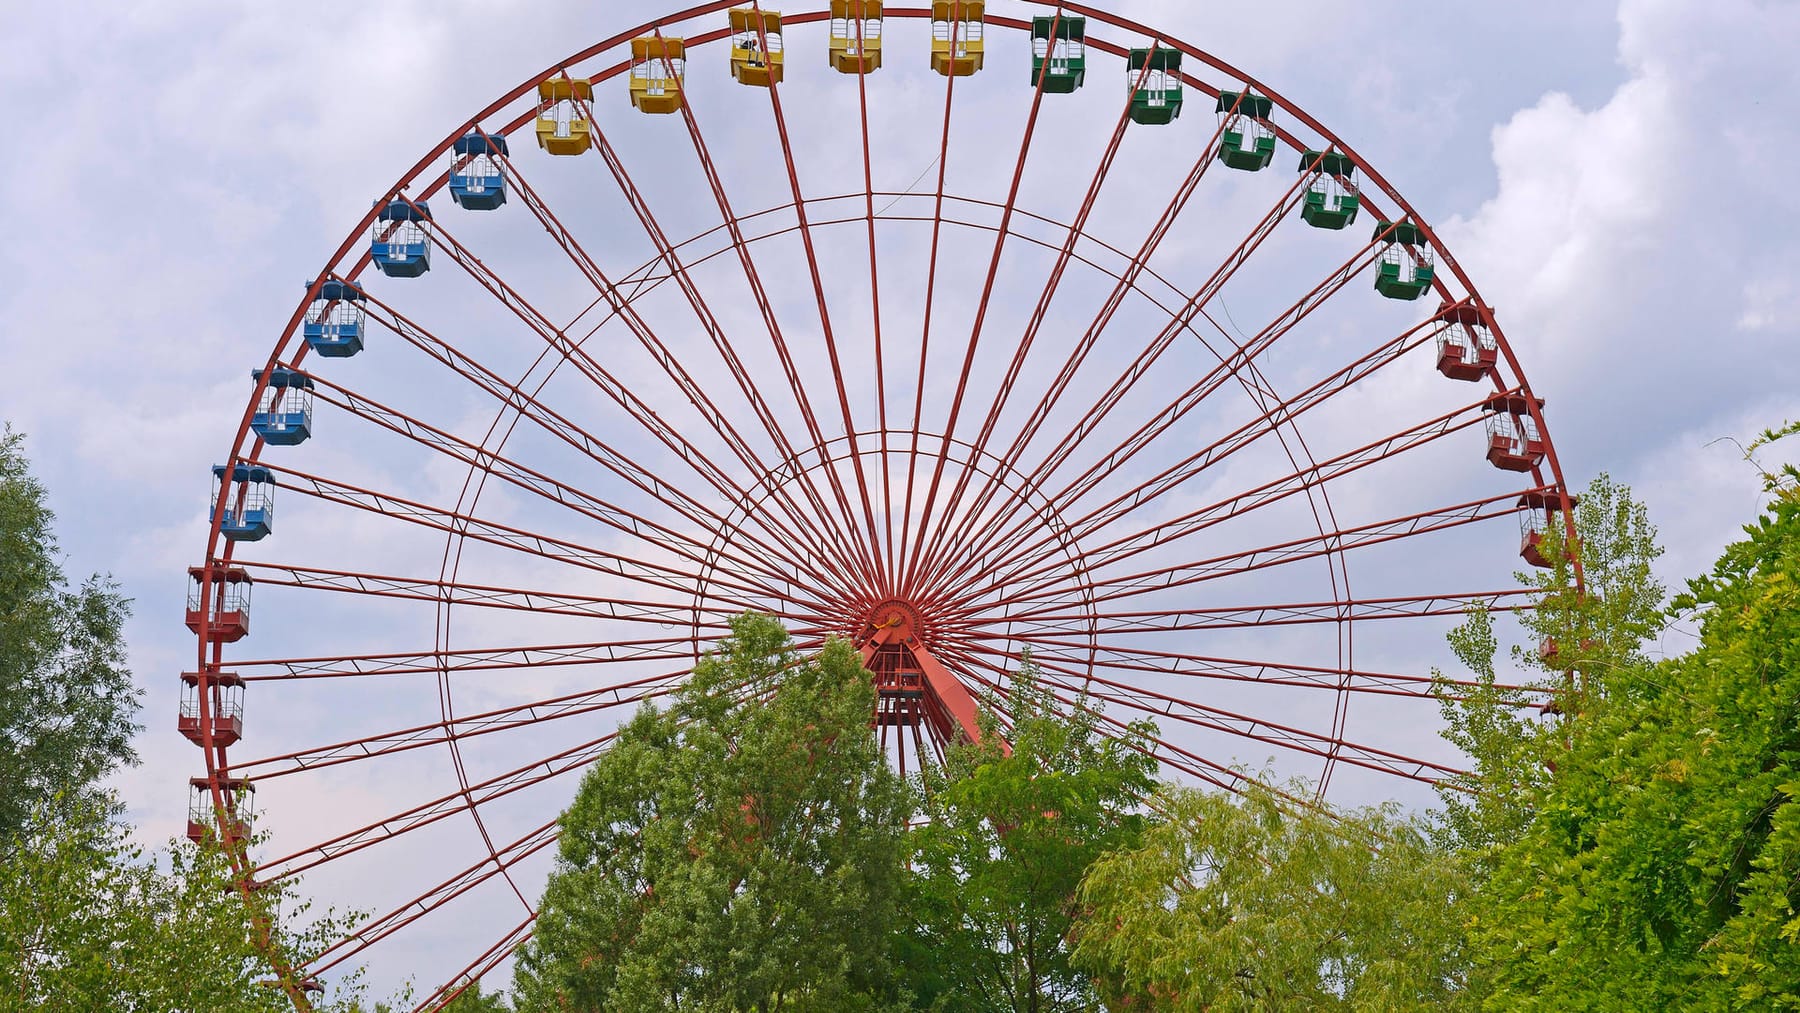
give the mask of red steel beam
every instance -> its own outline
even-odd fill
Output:
[[[356,416],[436,451],[468,467],[498,477],[519,488],[642,541],[649,546],[698,564],[711,548],[689,536],[513,460],[320,377],[313,377],[315,396]],[[786,578],[787,574],[762,562],[727,553],[742,580],[759,581],[746,570],[762,573],[762,580]],[[802,573],[822,582],[824,577],[809,568]],[[758,583],[767,591],[773,592],[772,584]]]
[[[516,527],[275,465],[263,465],[285,478],[282,486],[325,501],[484,542],[553,561],[681,594],[691,592],[697,574],[662,563],[653,563],[584,544],[535,533]],[[734,592],[761,595],[801,606],[805,601],[783,592],[772,593],[734,582],[714,582]],[[755,598],[737,600],[748,608]]]
[[[752,473],[763,474],[771,469],[730,422],[729,418],[636,310],[630,301],[620,296],[613,283],[507,157],[520,196],[547,231],[634,334],[644,348]],[[742,363],[733,355],[725,360],[741,390],[751,391],[753,408],[762,405],[743,371]],[[800,524],[803,513],[783,489],[771,490],[792,521]],[[756,413],[767,429],[773,425],[773,418],[765,410]],[[683,291],[699,298],[698,290],[683,276]],[[785,447],[784,441],[778,441],[778,453]]]
[[[697,608],[692,603],[680,604],[594,596],[534,589],[525,589],[300,566],[247,560],[233,561],[250,572],[258,585],[273,585],[410,600],[445,602],[468,606],[630,621],[686,624],[694,620],[696,611],[714,618],[699,627],[720,632],[729,628],[728,618],[736,613],[726,608]]]
[[[598,759],[618,733],[614,731],[471,785],[469,792],[458,790],[395,813],[373,823],[337,835],[284,856],[259,864],[256,870],[265,881],[292,878],[326,862],[348,856],[475,807],[486,804],[584,768]]]
[[[684,95],[680,110],[698,160],[738,254],[738,258],[781,366],[793,393],[812,446],[824,445],[826,439],[801,379],[792,354],[767,294],[750,248],[737,223],[737,218],[701,131],[691,102]],[[870,545],[858,538],[850,538],[851,553],[861,577],[873,588],[880,585],[879,566]],[[855,513],[836,473],[828,471],[825,476],[838,508],[837,519],[850,530],[856,527]],[[803,240],[809,230],[802,228]],[[660,28],[655,36],[661,39]]]
[[[420,748],[522,728],[533,728],[563,718],[588,715],[621,706],[645,702],[673,693],[688,673],[681,670],[636,679],[599,689],[579,692],[368,736],[234,764],[233,774],[260,782],[347,763],[386,757]]]
[[[916,562],[908,556],[907,545],[910,539],[926,379],[928,374],[929,347],[934,312],[935,294],[942,229],[949,142],[956,74],[945,74],[946,86],[942,119],[943,123],[937,161],[937,174],[929,249],[927,281],[922,308],[922,329],[911,426],[911,436],[901,517],[900,556],[899,566],[903,584],[911,584],[909,577]],[[951,42],[954,48],[955,37],[953,28]]]
[[[536,912],[532,910],[524,920],[479,955],[454,976],[415,1006],[413,1013],[424,1013],[429,1010],[442,1010],[495,967],[509,957],[532,936],[531,927],[535,922]]]
[[[1459,408],[1400,432],[1346,452],[1310,468],[1304,468],[1145,529],[1121,535],[1084,553],[1090,569],[1114,563],[1146,550],[1192,534],[1367,467],[1407,449],[1418,447],[1479,423],[1478,404]],[[1024,598],[1063,579],[1052,563],[1017,567],[996,578],[993,583],[1024,583],[1014,594]],[[1095,589],[1182,569],[1186,564],[1092,582]],[[1077,529],[1092,517],[1091,513],[1071,526]]]
[[[1229,577],[1360,548],[1516,514],[1516,493],[1508,493],[1454,506],[1428,510],[1279,543],[1255,547],[1169,567],[1140,578],[1118,578],[1083,584],[1082,591],[1096,603]],[[994,594],[1003,593],[1003,588],[995,588]]]
[[[693,522],[707,527],[706,517],[723,524],[724,519],[694,497],[594,436],[571,420],[542,404],[535,394],[528,394],[373,296],[365,296],[370,316],[419,350],[471,382],[627,482],[671,507]],[[797,544],[812,547],[815,560],[829,560],[829,553],[807,541],[806,532],[783,534],[770,530],[768,538],[747,534],[763,552],[792,561],[797,568],[811,569],[792,557],[788,546]],[[685,461],[728,502],[739,502],[744,493],[725,475],[700,469],[695,461]]]
[[[844,380],[844,370],[832,324],[810,225],[806,213],[794,156],[779,95],[780,75],[771,73],[767,87],[787,175],[794,201],[813,291],[846,435],[851,443],[851,455],[877,578],[873,591],[883,595],[892,595],[892,575],[888,572],[880,551],[881,536],[875,519],[868,481],[856,443],[857,430]],[[764,52],[768,52],[765,23],[759,16],[755,21],[758,38]],[[760,12],[760,6],[753,1],[752,10]],[[689,112],[689,124],[694,122]]]
[[[984,453],[1040,329],[1112,165],[1129,124],[1133,96],[1151,69],[1147,60],[1121,108],[1112,133],[1053,265],[974,444],[977,455]],[[1135,288],[1136,275],[1146,269],[1151,254],[1166,235],[1211,163],[1223,128],[1223,120],[1191,170],[1184,184],[1176,191],[1128,269],[1118,277],[1118,283],[1095,320],[1109,320],[1126,292]],[[966,515],[972,520],[980,514],[997,490],[990,480]],[[966,472],[954,490],[945,515],[954,515],[966,488]],[[939,576],[941,565],[928,570],[928,580]],[[935,534],[931,553],[942,552]],[[1007,210],[1012,211],[1013,195],[1009,195]],[[1086,354],[1083,346],[1076,356]],[[952,544],[968,539],[951,539]],[[1099,330],[1090,328],[1096,337]]]
[[[316,954],[306,966],[315,975],[324,974],[345,962],[355,958],[376,944],[542,851],[559,840],[558,821],[551,821],[499,849],[495,857],[486,857],[404,903],[378,916],[369,918],[350,933]]]
[[[1284,424],[1289,423],[1383,367],[1402,358],[1409,351],[1430,341],[1437,331],[1426,322],[1396,336],[1298,394],[1261,413],[1232,432],[1166,468],[1142,484],[1115,497],[1083,518],[1085,529],[1094,531],[1152,502]],[[1081,486],[1076,496],[1084,495],[1098,483],[1098,475]]]
[[[931,701],[928,711],[935,711],[933,724],[936,731],[947,740],[954,740],[958,735],[967,742],[978,743],[982,740],[975,701],[962,681],[933,656],[929,649],[910,634],[910,630],[899,626],[879,628],[872,637],[861,645],[863,662],[866,668],[880,649],[888,645],[898,648],[915,661],[923,677],[923,685]],[[1010,753],[1010,747],[1003,740],[1000,745],[1003,751]]]
[[[451,650],[433,649],[372,654],[281,659],[250,659],[233,662],[245,682],[279,682],[299,679],[346,678],[440,673],[446,671],[501,671],[634,661],[695,661],[701,654],[700,641],[691,636],[559,645],[527,645]],[[274,674],[255,675],[256,669],[276,669]],[[816,640],[800,646],[817,647],[822,641]]]
[[[672,425],[662,420],[653,408],[589,354],[541,311],[464,246],[439,222],[431,221],[429,233],[439,247],[475,281],[516,317],[609,397],[649,434],[703,475],[724,475],[718,466]],[[416,207],[408,198],[400,197],[406,202]]]
[[[422,828],[568,774],[580,772],[600,758],[620,732],[613,731],[493,776],[437,798],[400,811],[369,824],[339,834],[276,859],[259,864],[257,870],[265,881],[292,878],[331,860],[339,859]]]
[[[592,133],[594,146],[658,252],[658,259],[668,265],[670,277],[674,279],[751,409],[782,459],[792,458],[795,450],[752,379],[740,356],[733,349],[702,291],[693,281],[689,266],[682,263],[677,246],[669,242],[655,215],[604,133],[596,128]],[[793,525],[807,530],[819,525],[840,554],[848,545],[830,521],[830,514],[816,488],[809,487],[802,490],[813,510],[810,515],[795,502],[785,489],[775,489],[776,501]],[[576,106],[593,123],[597,123],[587,102],[576,99]],[[760,459],[753,466],[740,454],[756,475],[770,470]],[[735,221],[721,224],[728,232],[738,227]],[[828,552],[823,558],[836,562]]]
[[[1465,614],[1473,606],[1492,607],[1496,601],[1535,596],[1538,592],[1527,587],[1491,591],[1446,593],[1312,602],[1117,612],[1036,613],[1010,620],[1030,627],[1010,634],[1015,639],[1031,643],[1044,635],[1034,628],[1069,629],[1093,628],[1100,633],[1113,635],[1365,621]],[[1007,620],[992,620],[996,625]]]
[[[1128,387],[1168,345],[1200,308],[1210,301],[1299,201],[1303,192],[1304,177],[1299,177],[1232,252],[1171,317],[1171,321],[1114,385],[1112,403],[1122,396],[1120,385]],[[1090,323],[1072,353],[1001,458],[1010,469],[1016,466],[1045,422],[1119,308],[1130,287],[1122,278]],[[1145,261],[1175,219],[1168,209],[1141,249],[1133,264]],[[1060,443],[1032,473],[1034,480],[1042,482],[1061,463],[1058,453],[1065,457],[1073,450]],[[990,528],[985,539],[970,546],[976,553],[985,548],[995,529]],[[1009,512],[1003,512],[995,523],[995,527],[1011,518]]]
[[[1032,99],[991,253],[947,419],[942,429],[944,442],[942,450],[936,455],[918,530],[913,542],[909,566],[902,578],[900,595],[909,598],[917,593],[916,580],[920,564],[927,556],[926,537],[937,516],[934,512],[940,483],[943,477],[949,442],[954,437],[971,376],[983,328],[998,272],[1040,111],[1046,74],[1039,74],[1034,86]],[[950,44],[954,51],[961,22],[951,21]],[[930,294],[928,289],[925,327],[929,328]],[[946,140],[949,121],[949,96],[947,87],[946,106]],[[1052,36],[1061,16],[1060,12],[1052,18]],[[946,506],[946,516],[953,514],[954,506]],[[944,165],[940,163],[940,185],[943,178]],[[953,82],[955,74],[945,74]],[[935,259],[932,269],[935,278]]]
[[[1476,689],[1485,684],[1472,680],[1378,672],[1356,669],[1201,656],[1185,652],[1112,644],[1095,649],[1086,641],[1068,641],[1045,637],[1034,641],[1032,647],[1053,652],[1063,648],[1083,654],[1094,653],[1094,663],[1113,670],[1258,685],[1267,685],[1421,699],[1462,698],[1453,694],[1440,694],[1437,688]],[[960,643],[984,645],[977,649],[1020,660],[1023,656],[1005,649],[1011,638],[997,634],[983,636],[965,633],[954,638]],[[1492,687],[1503,692],[1539,697],[1553,695],[1555,690],[1530,684],[1494,683]],[[1536,699],[1518,706],[1538,706]]]
[[[1151,758],[1164,766],[1234,794],[1241,794],[1246,784],[1252,784],[1293,805],[1317,811],[1326,811],[1315,802],[1299,798],[1274,785],[1222,763],[1210,759],[1155,736],[1143,737],[1127,723],[1093,706],[1086,693],[1061,681],[1052,674],[1040,677],[1051,698],[1066,707],[1092,716],[1098,725],[1113,729],[1111,733],[1131,749]],[[972,680],[991,691],[1004,707],[1004,691],[997,679],[1010,677],[1012,673],[1003,667],[978,655],[946,648],[944,653],[964,662],[962,669]],[[977,669],[986,669],[994,674],[995,680],[975,675]]]
[[[1108,679],[1091,672],[1076,670],[1049,659],[1035,658],[1036,663],[1046,670],[1059,672],[1082,681],[1085,692],[1095,699],[1233,737],[1273,746],[1320,759],[1345,762],[1382,773],[1431,784],[1465,773],[1454,767],[1369,746],[1275,722],[1271,722]]]
[[[1266,350],[1378,258],[1372,241],[1332,272],[1251,339],[1138,428],[1119,445],[1104,452],[1083,473],[1052,496],[1052,502],[1065,502],[1079,484],[1115,470],[1135,456]],[[1094,405],[1085,412],[1030,474],[1040,482],[1060,468],[1125,398],[1190,321],[1194,313],[1210,299],[1229,276],[1229,271],[1195,293],[1186,307],[1121,374]],[[1017,526],[999,538],[1017,534]],[[1278,214],[1265,221],[1272,225]]]
[[[883,510],[886,521],[882,526],[885,572],[891,576],[897,572],[892,515],[892,478],[888,439],[889,432],[875,220],[872,156],[868,117],[867,71],[859,65],[857,76],[859,121],[864,182],[864,216],[869,262],[874,380],[876,388]],[[859,53],[863,46],[864,18],[856,20],[856,39]]]

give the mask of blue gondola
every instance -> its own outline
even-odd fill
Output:
[[[371,230],[371,258],[384,274],[393,277],[417,277],[429,270],[429,245],[422,223],[432,218],[426,201],[409,202],[401,199],[395,199],[381,206]]]
[[[239,463],[232,466],[216,465],[212,468],[214,479],[209,520],[219,519],[221,535],[232,541],[257,541],[271,533],[273,516],[273,490],[276,481],[267,468]]]
[[[504,171],[498,159],[510,156],[505,137],[472,131],[453,142],[454,163],[449,176],[449,188],[453,198],[461,207],[471,210],[493,210],[505,203],[506,195]]]
[[[301,443],[310,436],[313,408],[313,382],[311,377],[283,367],[276,367],[270,371],[268,383],[258,399],[251,426],[258,436],[271,445],[290,446]],[[252,372],[253,381],[262,379],[262,369]]]
[[[325,357],[350,357],[363,349],[365,317],[363,289],[354,283],[331,279],[322,283],[317,297],[308,310],[302,325],[303,336],[316,354]]]

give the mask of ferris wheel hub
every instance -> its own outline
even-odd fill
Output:
[[[870,609],[860,631],[852,640],[860,647],[887,643],[924,645],[927,627],[918,608],[907,600],[895,598],[884,601]]]
[[[928,726],[940,742],[982,741],[975,700],[964,680],[937,658],[928,645],[927,628],[916,605],[906,599],[886,599],[871,609],[856,642],[877,694],[876,725]],[[1001,748],[1010,751],[1010,747],[1002,741]]]

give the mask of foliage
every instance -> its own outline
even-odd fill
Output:
[[[116,801],[97,785],[110,770],[136,759],[130,746],[139,696],[124,665],[122,629],[129,607],[110,582],[94,576],[77,591],[65,587],[44,488],[30,475],[17,433],[0,434],[0,773],[0,992],[6,1007],[45,1011],[290,1010],[286,997],[261,982],[271,975],[255,944],[265,932],[283,953],[311,954],[346,931],[345,919],[307,920],[304,904],[281,913],[292,884],[266,886],[246,902],[237,890],[228,858],[215,849],[179,842],[151,857],[130,843]],[[339,999],[314,1001],[322,1012],[360,1008],[359,974],[339,982]]]
[[[1566,734],[1557,723],[1534,720],[1536,703],[1549,691],[1558,694],[1558,709],[1574,714],[1594,705],[1597,694],[1625,692],[1635,685],[1631,675],[1645,669],[1641,644],[1661,630],[1663,589],[1650,570],[1660,551],[1644,507],[1627,490],[1602,473],[1584,490],[1573,518],[1584,578],[1578,586],[1563,530],[1551,524],[1540,550],[1552,566],[1517,576],[1539,592],[1535,608],[1516,613],[1533,644],[1512,647],[1512,659],[1524,672],[1537,674],[1526,691],[1498,687],[1494,660],[1498,646],[1490,612],[1476,607],[1448,637],[1454,653],[1474,677],[1475,687],[1452,687],[1439,675],[1437,689],[1446,723],[1444,737],[1472,760],[1471,772],[1447,780],[1438,790],[1444,808],[1433,833],[1484,872],[1496,851],[1519,838],[1530,824],[1567,746]]]
[[[8,1007],[46,1012],[205,1010],[220,1013],[292,1010],[284,995],[262,983],[269,971],[254,946],[255,920],[235,888],[229,864],[221,853],[180,842],[169,849],[162,869],[133,845],[104,802],[84,798],[36,807],[7,846],[8,859],[0,864],[0,993]],[[341,924],[325,919],[279,941],[292,952],[311,952],[341,930]],[[282,903],[282,890],[271,887],[256,895],[266,918]],[[321,1010],[340,1010],[356,1000],[354,980],[340,1001],[317,1003]]]
[[[1537,643],[1512,648],[1515,662],[1565,678],[1576,695],[1569,705],[1573,710],[1590,704],[1587,694],[1597,688],[1628,692],[1634,684],[1628,679],[1605,679],[1601,687],[1590,685],[1598,673],[1643,667],[1642,645],[1656,636],[1667,622],[1662,609],[1665,589],[1652,573],[1652,564],[1662,554],[1644,506],[1633,499],[1629,490],[1602,473],[1590,482],[1575,510],[1576,553],[1569,553],[1562,529],[1551,524],[1541,551],[1552,566],[1518,575],[1521,581],[1539,591],[1536,608],[1519,612],[1519,620]],[[1574,558],[1580,558],[1581,581],[1575,581]]]
[[[981,715],[981,742],[952,749],[943,768],[926,767],[922,786],[928,820],[912,833],[909,973],[922,1003],[949,1010],[1073,1010],[1093,1008],[1095,994],[1087,976],[1071,966],[1067,941],[1080,879],[1094,859],[1114,848],[1135,846],[1146,823],[1141,801],[1154,787],[1154,763],[1146,749],[1152,726],[1135,726],[1125,738],[1100,734],[1097,715],[1085,698],[1060,708],[1028,657],[1011,682],[1004,708],[1010,716],[1010,754],[1004,749],[996,715],[1001,702],[990,698]]]
[[[1294,1009],[1380,1011],[1436,1008],[1456,994],[1465,962],[1458,922],[1466,888],[1455,862],[1431,844],[1422,827],[1391,807],[1330,814],[1286,805],[1272,791],[1252,784],[1241,797],[1175,788],[1165,790],[1164,821],[1145,832],[1141,846],[1100,857],[1081,885],[1076,961],[1105,980],[1112,1008],[1206,1011]],[[1296,784],[1290,794],[1308,793],[1308,787]]]
[[[1710,575],[1691,581],[1672,608],[1701,618],[1700,644],[1691,654],[1652,663],[1637,652],[1635,638],[1656,627],[1642,615],[1648,592],[1603,582],[1591,612],[1559,619],[1602,642],[1577,656],[1587,666],[1579,701],[1549,732],[1527,737],[1553,769],[1513,799],[1528,814],[1518,834],[1491,847],[1470,928],[1473,955],[1472,998],[1489,1010],[1612,1009],[1628,996],[1631,1008],[1704,1010],[1800,1008],[1800,807],[1793,804],[1800,791],[1800,503],[1781,495],[1779,474],[1771,479],[1777,502],[1721,558]],[[1500,795],[1515,787],[1497,777],[1483,787]],[[1614,558],[1643,559],[1639,542]]]
[[[1532,693],[1497,687],[1494,660],[1496,645],[1492,615],[1484,608],[1474,608],[1448,636],[1454,653],[1474,675],[1476,685],[1450,687],[1438,672],[1437,690],[1447,725],[1441,734],[1471,760],[1470,771],[1447,779],[1438,786],[1442,809],[1432,835],[1480,868],[1496,850],[1521,836],[1534,816],[1533,802],[1548,784],[1550,773],[1544,758],[1554,750],[1555,727],[1534,721]]]
[[[1800,499],[1800,468],[1791,463],[1786,463],[1771,471],[1763,467],[1756,459],[1757,452],[1764,447],[1792,435],[1800,434],[1800,422],[1787,422],[1783,426],[1766,430],[1759,434],[1745,450],[1744,456],[1758,471],[1762,478],[1765,490],[1777,497],[1791,502]]]
[[[510,1013],[510,1009],[501,994],[484,992],[480,983],[476,981],[469,984],[467,988],[443,1008],[443,1013]]]
[[[888,958],[889,934],[896,919],[904,828],[912,806],[904,784],[887,766],[869,725],[874,693],[853,647],[834,639],[816,657],[799,658],[782,627],[771,617],[746,614],[733,621],[731,637],[701,663],[666,712],[647,706],[621,731],[613,747],[588,773],[562,823],[559,858],[542,902],[534,939],[521,951],[515,997],[520,1009],[855,1010],[901,1001]]]
[[[8,429],[0,437],[0,771],[0,842],[19,834],[35,804],[58,793],[94,797],[94,785],[117,765],[136,761],[130,744],[139,697],[124,666],[122,629],[129,607],[110,581],[92,576],[77,590],[68,589],[57,561],[57,547],[44,488],[30,475],[19,435]]]

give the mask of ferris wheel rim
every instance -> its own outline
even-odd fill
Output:
[[[1273,99],[1285,115],[1290,115],[1342,151],[1356,158],[1354,151],[1313,118],[1262,83],[1201,51],[1135,23],[1083,5],[1070,3],[1059,4],[1030,0],[1035,6],[1054,7],[1085,16],[1118,29],[1137,33],[1182,51],[1228,77]],[[638,35],[661,25],[688,20],[734,6],[733,0],[716,0],[649,22],[581,52],[529,80],[470,120],[468,125],[477,124],[519,100],[537,81],[594,59]],[[1526,377],[1498,324],[1489,320],[1491,329],[1515,382],[1507,386],[1496,371],[1493,377],[1495,387],[1503,391],[1517,390],[1529,400],[1545,445],[1543,464],[1553,478],[1548,483],[1534,470],[1538,486],[1559,495],[1565,519],[1572,518],[1571,501],[1548,427],[1544,425]],[[1446,247],[1432,234],[1428,225],[1368,163],[1357,156],[1356,160],[1367,181],[1413,221],[1419,223],[1470,300],[1485,308],[1478,291]],[[286,362],[301,366],[305,355],[305,343],[298,340],[300,321],[317,287],[316,282],[291,319],[264,370]],[[467,125],[450,135],[395,184],[390,193],[398,195],[412,187],[422,174],[431,172]],[[232,448],[231,461],[261,462],[262,440],[252,439],[248,454],[244,453],[252,409],[246,408]],[[230,564],[234,557],[234,543],[226,540],[221,551],[219,521],[215,516],[209,534],[207,552],[208,566]],[[366,230],[373,211],[353,231],[329,264],[342,265]],[[218,747],[216,767],[213,747],[203,749],[210,778],[231,770],[222,747]],[[199,672],[206,672],[209,664],[218,665],[217,642],[212,643],[214,657],[208,658],[209,639],[203,633],[199,638]],[[822,11],[784,16],[788,23],[798,25],[822,19],[828,13]],[[929,11],[893,8],[885,13],[894,18],[915,18],[929,16]],[[337,276],[354,281],[368,264],[366,253],[346,273]],[[611,79],[624,71],[623,65],[613,65],[592,76],[597,80]],[[416,199],[426,198],[445,185],[441,176],[423,188]],[[700,46],[727,33],[718,31],[691,38],[690,45]],[[1025,27],[1025,23],[990,17],[988,23],[1010,28]],[[1285,131],[1276,131],[1282,142],[1293,148],[1301,147]],[[527,112],[502,131],[509,134],[528,118]],[[529,920],[513,932],[514,946],[521,931],[529,933]],[[1089,42],[1099,51],[1107,51],[1108,44],[1096,39]],[[1208,85],[1191,76],[1188,81],[1205,91]],[[252,407],[266,381],[261,381],[251,400]],[[294,355],[284,356],[284,349],[297,342]],[[500,952],[504,939],[482,957]],[[489,842],[490,857],[498,860],[493,843]],[[320,274],[320,282],[333,274],[328,271]],[[803,203],[830,198],[811,198]],[[243,874],[248,877],[255,871],[250,869]]]

